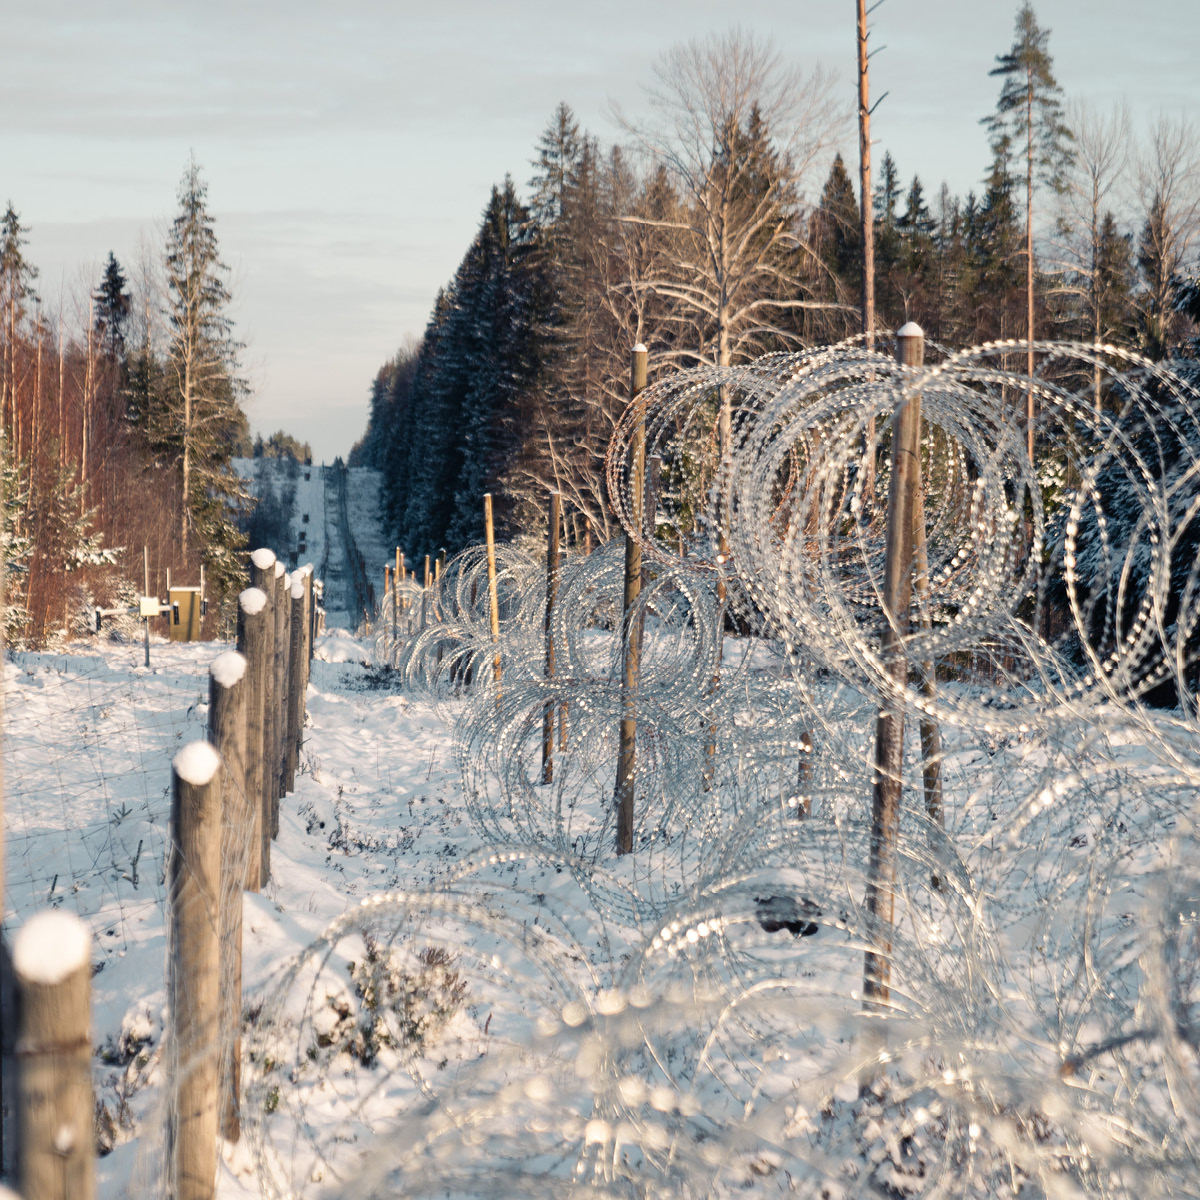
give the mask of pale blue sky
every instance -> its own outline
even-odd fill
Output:
[[[62,284],[85,296],[110,249],[132,270],[140,238],[157,253],[190,150],[203,167],[224,255],[233,270],[237,320],[255,396],[248,411],[257,432],[284,426],[326,459],[347,451],[365,425],[367,388],[376,369],[407,335],[422,332],[436,289],[450,278],[473,234],[491,185],[509,172],[524,186],[535,143],[559,99],[571,104],[583,124],[607,142],[616,132],[607,114],[610,99],[636,113],[653,61],[674,42],[726,29],[733,19],[806,68],[819,64],[838,72],[848,105],[854,92],[854,4],[812,0],[662,3],[629,0],[409,3],[225,2],[0,0],[5,10],[0,58],[0,204],[10,198],[30,231],[29,257],[40,269],[42,298],[55,305]],[[999,83],[986,73],[1011,42],[1017,3],[981,4],[971,0],[887,0],[874,14],[872,93],[891,92],[875,114],[876,160],[891,149],[906,182],[916,170],[932,195],[944,178],[958,193],[977,186],[989,156],[980,120],[994,105]],[[1160,111],[1200,115],[1200,7],[1191,0],[1156,0],[1137,6],[1115,0],[1038,0],[1037,18],[1052,29],[1051,48],[1065,94],[1106,107],[1126,96],[1138,124]],[[843,152],[854,162],[857,144],[848,135]]]

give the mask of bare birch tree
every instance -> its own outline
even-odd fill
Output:
[[[1138,244],[1138,262],[1144,283],[1139,299],[1146,348],[1153,357],[1162,357],[1171,345],[1184,318],[1176,309],[1177,290],[1184,272],[1194,265],[1200,245],[1200,135],[1190,119],[1161,116],[1151,124],[1147,143],[1137,160],[1136,172],[1139,203],[1144,221]]]
[[[678,212],[664,219],[629,213],[623,220],[657,230],[673,249],[655,271],[634,284],[673,301],[678,320],[692,325],[696,336],[680,338],[674,357],[725,366],[772,346],[797,340],[793,325],[780,318],[790,310],[831,306],[798,294],[796,263],[805,255],[802,206],[804,185],[846,128],[845,108],[834,99],[834,78],[820,69],[805,77],[797,67],[785,65],[770,45],[736,30],[674,47],[657,63],[648,97],[653,116],[644,123],[617,116],[647,155],[666,170],[683,204]]]
[[[1068,107],[1067,121],[1074,134],[1074,159],[1064,178],[1059,220],[1058,265],[1065,275],[1064,289],[1075,297],[1088,335],[1098,344],[1115,335],[1113,292],[1118,283],[1113,274],[1133,267],[1127,243],[1117,230],[1114,210],[1120,209],[1127,172],[1132,137],[1128,105],[1119,103],[1106,117],[1088,105],[1076,102]],[[1101,406],[1101,372],[1096,366],[1093,383],[1094,403],[1097,413]]]

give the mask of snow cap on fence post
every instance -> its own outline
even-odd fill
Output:
[[[221,653],[210,665],[209,672],[212,679],[221,687],[227,689],[234,687],[244,677],[247,667],[246,657],[234,649]]]

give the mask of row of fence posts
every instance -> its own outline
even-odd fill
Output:
[[[311,564],[288,576],[271,550],[258,550],[250,557],[251,586],[238,597],[237,649],[220,654],[209,667],[208,739],[187,745],[175,756],[168,870],[168,999],[170,1022],[165,1038],[170,1096],[165,1193],[177,1200],[212,1200],[216,1187],[219,1136],[234,1142],[240,1137],[241,954],[243,890],[259,891],[270,877],[271,842],[279,830],[279,800],[294,788],[306,711],[306,698],[317,620]],[[35,914],[18,933],[12,949],[17,991],[16,1179],[22,1200],[90,1200],[94,1196],[95,1110],[91,1073],[90,1002],[90,932],[81,920],[58,909]]]

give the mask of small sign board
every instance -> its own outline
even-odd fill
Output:
[[[157,597],[145,596],[139,597],[139,616],[144,618],[149,617],[156,617],[160,614],[161,604]]]
[[[199,588],[187,588],[173,587],[168,590],[171,609],[169,616],[169,640],[174,641],[200,641],[201,615],[201,592]]]

